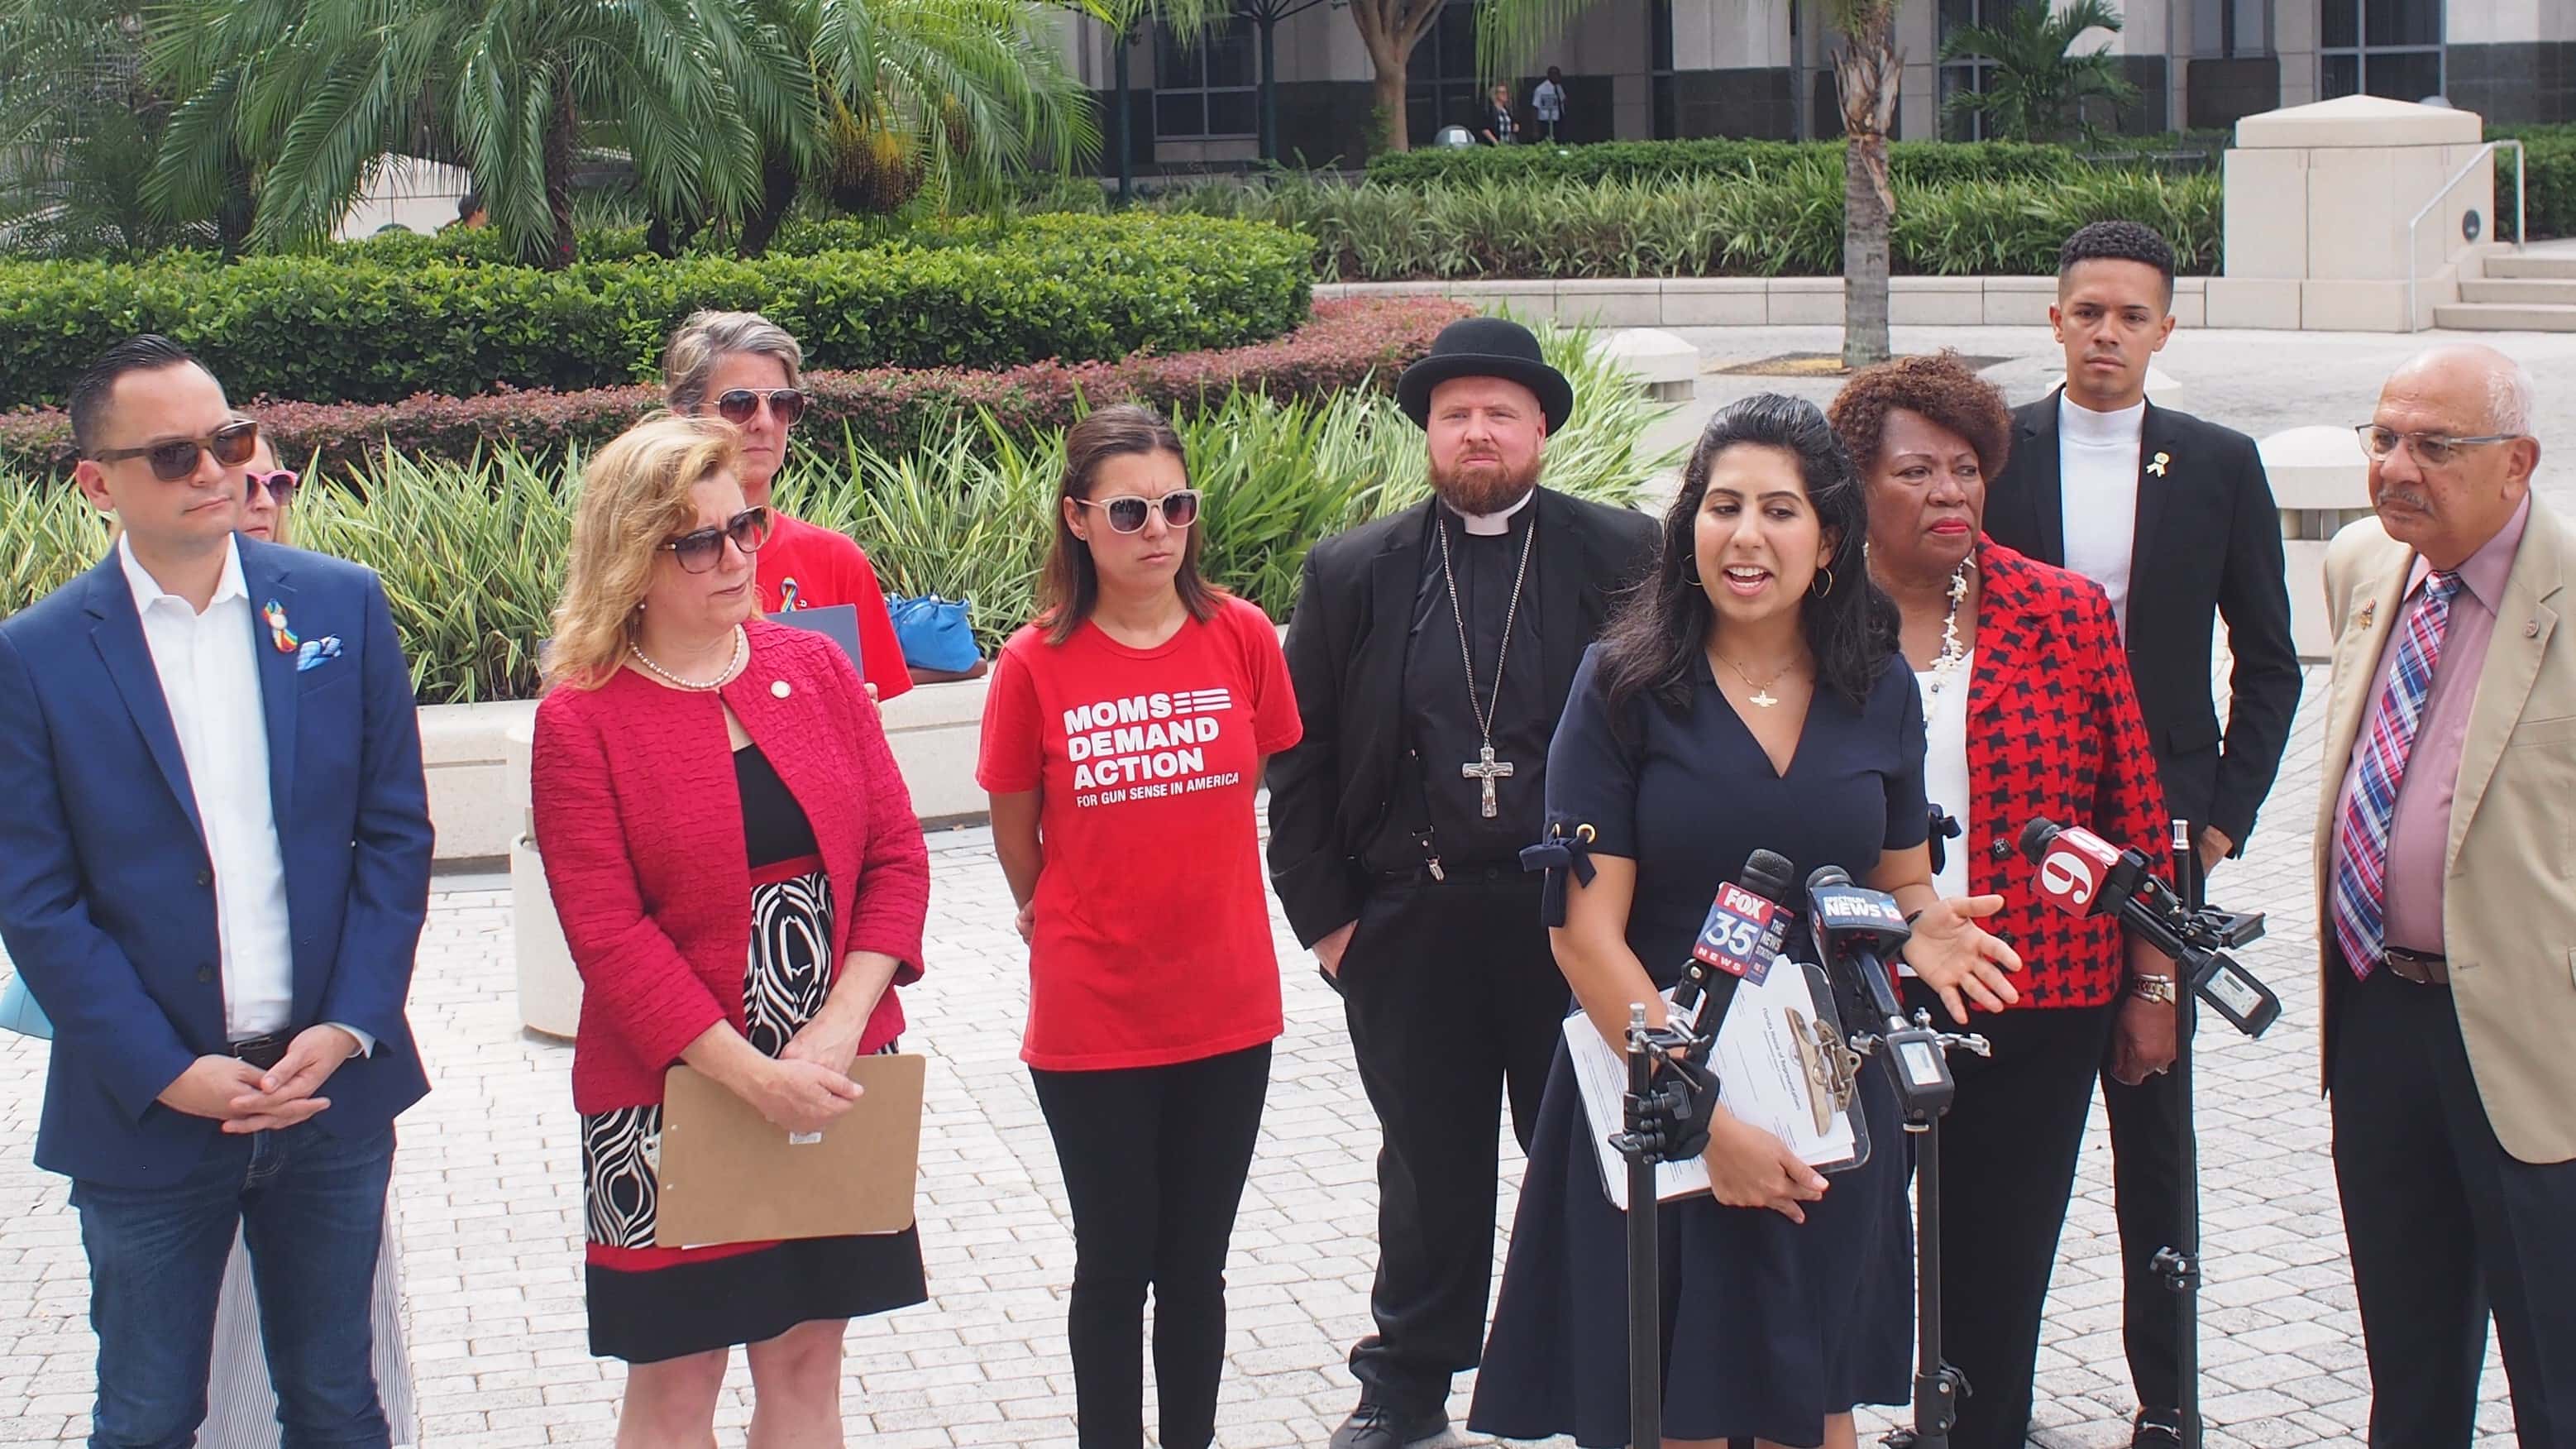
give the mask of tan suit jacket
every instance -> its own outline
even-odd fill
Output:
[[[2576,1158],[2576,627],[2561,633],[2562,586],[2576,575],[2576,533],[2536,499],[2501,602],[2474,701],[2449,825],[2442,925],[2454,1001],[2473,1074],[2494,1130],[2505,1150],[2524,1162],[2547,1164]],[[2337,622],[2315,851],[2320,952],[2324,970],[2338,970],[2327,904],[2337,801],[2415,555],[2370,518],[2346,527],[2331,544],[2324,568],[2329,617]]]

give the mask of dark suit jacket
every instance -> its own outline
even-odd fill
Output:
[[[196,1059],[228,1048],[211,864],[183,756],[130,590],[113,551],[101,564],[0,626],[0,937],[56,1029],[35,1157],[40,1168],[107,1185],[148,1189],[178,1180],[219,1137],[217,1122],[174,1112],[155,1100]],[[380,1130],[428,1089],[404,1009],[428,895],[433,840],[413,693],[384,592],[371,571],[335,559],[244,539],[238,545],[251,608],[270,753],[269,784],[284,869],[293,954],[291,1032],[330,1020],[374,1035],[377,1050],[334,1071],[316,1125],[349,1137]],[[304,641],[336,635],[343,652],[308,671],[273,646],[257,614],[273,598]]]
[[[2254,441],[2240,433],[2148,402],[2143,428],[2140,483],[2127,614],[2126,652],[2170,810],[2198,826],[2214,826],[2242,847],[2276,778],[2303,683],[2292,639],[2280,519]],[[2057,392],[2017,410],[2009,465],[1990,485],[1984,521],[1988,536],[2047,564],[2066,565]],[[2211,688],[2214,614],[2227,622],[2233,656],[2230,715],[2223,739]],[[2148,472],[2165,455],[2161,477]]]
[[[1427,502],[1321,541],[1303,565],[1300,596],[1283,646],[1305,731],[1299,744],[1269,761],[1270,877],[1300,942],[1310,944],[1356,918],[1371,884],[1357,857],[1386,819],[1405,741],[1399,707],[1407,642],[1431,503]],[[1535,498],[1544,701],[1550,722],[1561,712],[1584,649],[1598,636],[1616,595],[1650,567],[1657,536],[1653,520],[1637,512],[1591,503],[1541,488]]]

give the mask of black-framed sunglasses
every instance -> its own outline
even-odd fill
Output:
[[[738,426],[748,424],[764,403],[782,426],[793,426],[806,410],[807,398],[800,390],[791,387],[765,390],[733,389],[719,395],[712,401],[716,412],[724,420]]]
[[[681,568],[689,573],[706,573],[714,568],[728,539],[745,555],[754,554],[763,546],[771,528],[771,515],[767,507],[751,507],[735,515],[723,525],[697,529],[656,546],[661,550],[671,552]]]
[[[251,471],[246,474],[248,486],[254,498],[257,491],[264,488],[275,505],[282,508],[291,503],[300,481],[298,473],[293,470],[281,470],[270,472]]]
[[[228,469],[246,466],[255,450],[258,438],[258,424],[253,420],[239,419],[200,437],[167,440],[139,447],[101,450],[90,455],[93,461],[104,464],[144,457],[156,479],[165,482],[182,482],[196,471],[201,454],[211,454],[219,466]]]
[[[1151,512],[1158,504],[1166,524],[1173,529],[1186,529],[1193,525],[1199,515],[1201,495],[1197,489],[1181,489],[1150,499],[1137,495],[1121,495],[1099,500],[1075,499],[1082,506],[1103,510],[1111,530],[1121,534],[1133,534],[1141,531],[1147,524]]]

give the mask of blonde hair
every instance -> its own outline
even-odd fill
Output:
[[[293,546],[293,506],[288,503],[277,503],[275,520],[269,542],[279,546]],[[253,457],[254,465],[260,454],[267,454],[271,471],[282,470],[282,462],[268,433],[263,430],[258,436]],[[303,479],[299,472],[299,485]]]
[[[688,414],[705,404],[713,371],[724,358],[739,354],[768,355],[783,364],[789,387],[801,387],[802,348],[789,332],[758,313],[700,310],[686,318],[668,341],[662,366],[667,404],[673,409]]]
[[[541,668],[547,684],[595,690],[614,676],[635,634],[637,608],[649,590],[660,544],[692,528],[697,520],[689,492],[709,477],[738,472],[741,460],[738,432],[720,421],[659,412],[634,425],[594,456],[584,470],[574,523],[564,591],[553,617],[553,636]]]

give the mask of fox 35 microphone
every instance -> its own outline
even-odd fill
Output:
[[[1706,993],[1716,1010],[1705,1022],[1703,1034],[1713,1036],[1733,992],[1735,978],[1762,984],[1784,945],[1793,916],[1779,901],[1790,893],[1795,867],[1785,857],[1763,848],[1751,852],[1737,883],[1722,883],[1693,947],[1692,958],[1674,992],[1673,1005],[1695,1023],[1701,1022],[1700,999]],[[1713,971],[1731,979],[1715,980]]]
[[[1956,1083],[1947,1065],[1943,1040],[1926,1019],[1909,1020],[1894,990],[1890,960],[1912,932],[1892,896],[1854,884],[1844,868],[1828,865],[1813,871],[1807,881],[1809,926],[1816,945],[1830,972],[1847,961],[1870,1014],[1882,1024],[1876,1040],[1909,1121],[1924,1121],[1941,1116],[1955,1096]]]
[[[2278,996],[2224,952],[2259,938],[2265,929],[2262,914],[2191,909],[2159,879],[2141,852],[2119,849],[2083,827],[2061,827],[2044,818],[2033,818],[2020,835],[2020,852],[2033,863],[2034,890],[2058,909],[2083,917],[2114,911],[2121,923],[2176,961],[2183,980],[2207,1004],[2248,1036],[2260,1036],[2281,1013]]]

